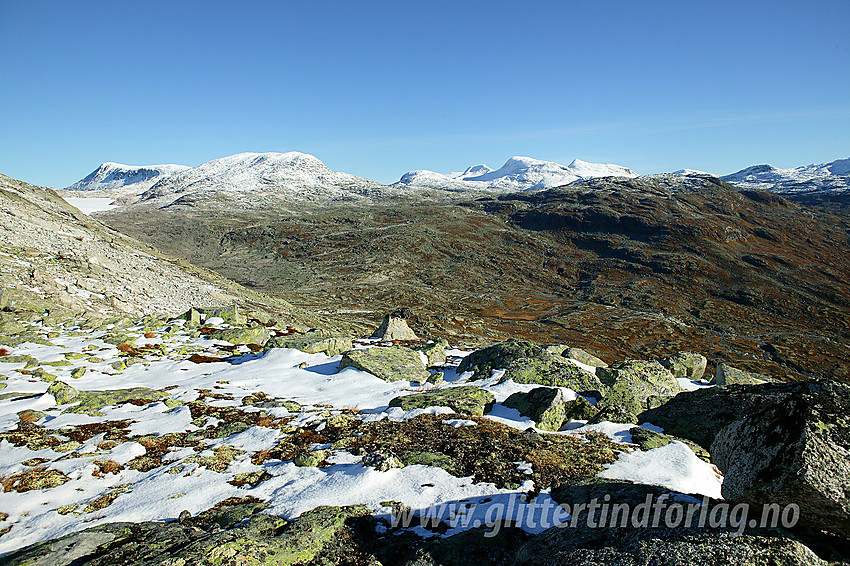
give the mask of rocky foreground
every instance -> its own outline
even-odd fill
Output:
[[[0,533],[1,564],[600,564],[827,564],[847,560],[850,514],[846,493],[850,490],[850,387],[832,380],[766,384],[761,376],[724,366],[705,376],[706,358],[686,351],[661,360],[603,360],[579,348],[510,340],[473,351],[452,350],[443,340],[419,341],[404,321],[405,311],[393,313],[370,339],[352,337],[277,320],[250,318],[233,306],[190,310],[178,317],[54,321],[43,313],[7,307],[0,315],[0,427]],[[637,511],[651,502],[660,510],[656,520]],[[629,516],[609,520],[615,503]]]

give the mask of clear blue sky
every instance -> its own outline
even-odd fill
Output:
[[[408,2],[294,2],[68,1],[0,0],[0,172],[37,184],[63,187],[83,177],[105,160],[133,164],[175,163],[193,165],[242,151],[302,151],[316,155],[332,168],[391,183],[410,169],[459,170],[477,162],[497,167],[514,154],[567,163],[574,158],[623,164],[645,174],[687,167],[723,174],[760,162],[786,167],[850,157],[850,1],[764,1]]]

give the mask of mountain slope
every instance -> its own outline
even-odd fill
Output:
[[[635,173],[629,169],[618,165],[589,163],[577,159],[566,166],[553,162],[539,160],[527,157],[517,156],[511,158],[499,169],[493,170],[485,165],[472,166],[462,173],[451,173],[447,175],[425,170],[412,171],[405,174],[395,185],[402,186],[457,191],[470,190],[519,191],[551,188],[571,183],[580,179],[614,176],[635,177]]]
[[[0,175],[0,281],[2,288],[0,307],[55,313],[61,311],[67,316],[82,316],[87,319],[119,315],[179,314],[191,307],[231,305],[234,301],[250,308],[268,308],[279,312],[291,310],[291,306],[282,301],[269,299],[239,286],[215,274],[166,257],[148,246],[125,236],[86,216],[63,200],[53,191]]]

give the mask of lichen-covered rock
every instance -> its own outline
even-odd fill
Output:
[[[200,309],[206,315],[206,319],[215,318],[221,318],[226,323],[237,326],[243,326],[247,324],[247,316],[240,311],[238,305],[235,304],[223,307]]]
[[[543,430],[558,431],[561,427],[565,419],[565,406],[562,391],[558,388],[538,387],[526,393],[517,392],[511,395],[502,403],[506,406],[518,410],[521,415],[531,418],[535,423],[537,427]]]
[[[589,419],[588,424],[597,424],[603,422],[609,422],[629,424],[639,424],[639,419],[637,414],[626,405],[617,403],[599,403],[594,408],[596,411],[593,416]]]
[[[255,344],[260,346],[264,346],[271,336],[269,329],[263,326],[254,326],[256,327],[219,329],[213,332],[209,335],[210,339],[226,341],[235,344]]]
[[[425,354],[428,359],[428,365],[429,367],[445,365],[447,360],[446,355],[446,347],[448,346],[448,342],[444,338],[440,338],[435,341],[416,349]]]
[[[61,381],[54,381],[48,388],[47,392],[54,396],[57,404],[67,404],[75,401],[79,395],[79,392],[71,386]]]
[[[632,413],[636,414],[646,409],[660,405],[682,391],[681,387],[671,372],[655,361],[627,360],[616,363],[611,366],[597,368],[597,375],[604,386],[603,397],[597,407],[601,409],[616,405]]]
[[[850,539],[850,456],[850,422],[846,419],[850,411],[850,386],[829,381],[798,383],[784,399],[755,410],[741,420],[732,423],[718,432],[710,448],[712,459],[725,475],[722,490],[724,498],[751,503],[799,504],[801,524]]]
[[[426,380],[430,374],[426,369],[418,353],[410,349],[398,346],[390,347],[375,347],[348,351],[343,356],[339,365],[340,370],[350,366],[368,372],[385,381],[391,382],[403,380],[407,381],[418,382]]]
[[[550,386],[566,387],[578,392],[602,390],[601,384],[595,376],[556,354],[539,345],[528,342],[511,339],[473,352],[463,359],[457,372],[474,371],[473,379],[489,378],[493,370],[505,369],[501,381],[513,380],[518,383],[533,383]]]
[[[430,375],[427,379],[427,383],[432,384],[438,386],[442,385],[444,381],[444,372],[437,372]]]
[[[443,406],[453,409],[457,414],[462,414],[482,416],[490,410],[495,402],[495,396],[490,392],[475,386],[459,386],[396,397],[389,403],[389,407],[399,407],[406,411],[437,406]]]
[[[590,420],[599,411],[591,403],[581,396],[579,396],[573,400],[565,402],[565,420]]]
[[[700,354],[692,352],[679,352],[659,362],[670,371],[676,378],[684,378],[698,381],[702,379],[705,373],[707,363],[707,359]]]
[[[265,347],[267,350],[273,348],[290,348],[313,354],[318,353],[324,353],[329,356],[335,356],[352,349],[352,341],[351,337],[330,335],[323,331],[311,331],[303,334],[294,334],[272,338],[266,343]]]
[[[299,454],[294,458],[293,462],[296,466],[303,467],[317,467],[328,458],[328,452],[323,450],[315,450],[313,451],[303,452]]]
[[[735,385],[754,385],[764,383],[775,382],[775,380],[765,375],[753,372],[749,372],[735,368],[724,363],[717,364],[715,375],[711,383],[718,386]]]
[[[401,308],[385,316],[381,324],[371,337],[381,339],[386,341],[401,340],[418,340],[418,338],[411,328],[407,325],[407,319],[412,318],[412,312],[406,308]]]

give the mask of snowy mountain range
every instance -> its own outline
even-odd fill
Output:
[[[581,179],[611,176],[634,177],[638,175],[631,170],[619,165],[590,163],[576,159],[566,166],[553,162],[534,159],[529,157],[516,156],[509,159],[501,168],[494,170],[486,165],[474,165],[460,173],[443,174],[427,170],[412,171],[404,174],[394,186],[437,189],[453,191],[476,190],[520,191],[551,188],[568,184]]]
[[[809,165],[788,169],[781,169],[768,164],[752,166],[732,174],[721,177],[725,181],[741,187],[771,190],[787,194],[820,192],[840,192],[850,189],[850,158],[846,158],[827,163]]]

